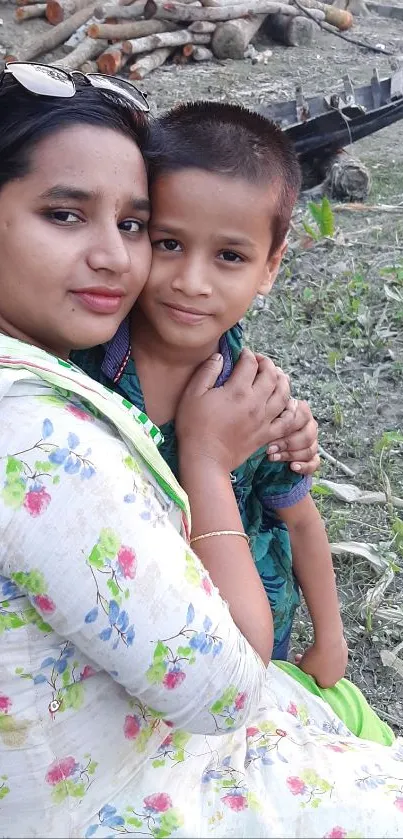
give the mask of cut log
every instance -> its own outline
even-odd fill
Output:
[[[48,0],[46,11],[46,19],[53,25],[57,25],[76,12],[84,8],[88,5],[88,0]]]
[[[216,25],[214,22],[206,21],[195,21],[189,25],[189,31],[199,34],[211,34],[215,31]]]
[[[155,0],[147,0],[144,12],[145,19],[153,18],[182,21],[186,22],[203,20],[216,21],[228,21],[256,14],[268,14],[283,13],[295,16],[301,13],[296,7],[287,4],[287,0],[281,3],[264,0],[254,0],[233,6],[211,7],[195,8],[177,3],[173,0],[166,0],[162,2]],[[311,3],[317,0],[310,0]]]
[[[206,7],[217,7],[230,6],[244,4],[246,0],[202,0],[202,5]]]
[[[64,48],[75,49],[87,36],[87,29],[90,24],[95,21],[93,16],[84,24],[76,30],[73,34],[64,44]]]
[[[98,68],[96,61],[87,61],[80,67],[80,71],[85,74],[95,73],[99,73]]]
[[[103,51],[107,49],[108,45],[107,41],[95,40],[88,37],[80,44],[68,55],[55,63],[57,66],[67,70],[74,70],[80,68],[84,62],[96,59]]]
[[[202,46],[195,46],[192,55],[192,59],[197,62],[204,61],[210,61],[214,59],[214,56],[211,50],[206,47]]]
[[[131,6],[119,6],[112,3],[104,3],[103,5],[95,7],[95,17],[99,20],[108,20],[112,18],[116,20],[139,20],[139,18],[143,17],[144,8],[146,4],[146,0],[136,0],[136,2],[131,4]]]
[[[173,49],[166,48],[162,48],[141,57],[135,64],[131,65],[129,79],[132,80],[140,80],[157,68],[163,65],[171,53]]]
[[[31,5],[35,5],[36,4],[36,0],[15,0],[14,5],[21,6]],[[0,0],[0,4],[3,2],[4,5],[9,5],[9,0]]]
[[[292,17],[278,14],[267,16],[264,26],[265,34],[269,35],[272,39],[287,46],[299,47],[311,45],[314,39],[317,28],[314,21],[308,17],[302,16]]]
[[[254,15],[249,18],[233,20],[218,24],[213,35],[211,46],[214,55],[219,59],[242,59],[249,43],[262,25],[267,15]]]
[[[142,20],[137,21],[133,20],[118,24],[110,24],[94,23],[89,26],[87,33],[90,38],[96,39],[98,38],[110,40],[124,40],[137,38],[166,31],[173,31],[177,28],[176,24],[169,21],[150,20],[146,21]]]
[[[164,32],[159,34],[155,34],[135,39],[130,39],[122,42],[122,51],[128,55],[136,55],[151,52],[156,49],[166,47],[174,47],[183,45],[192,41],[192,34],[186,29],[173,32]]]
[[[342,9],[339,9],[332,5],[324,3],[319,0],[303,0],[302,4],[307,10],[315,9],[322,10],[325,14],[325,21],[341,31],[349,30],[353,24],[353,17],[351,13]],[[300,9],[298,14],[301,14]]]
[[[23,61],[30,61],[38,56],[56,49],[59,45],[63,43],[84,23],[92,16],[94,9],[95,3],[92,3],[85,8],[78,11],[69,18],[53,28],[48,30],[43,34],[39,36],[35,39],[23,49],[16,49],[12,56],[7,56],[7,60],[16,59]]]
[[[325,176],[324,185],[324,190],[331,197],[339,200],[356,201],[363,201],[368,197],[371,187],[371,179],[370,172],[361,161],[346,152],[344,150],[328,159],[323,166],[323,171]]]
[[[97,59],[98,72],[108,75],[113,75],[119,72],[128,60],[128,56],[123,53],[122,46],[122,41],[111,46],[100,55]]]
[[[45,17],[46,7],[46,3],[42,3],[40,4],[35,4],[27,5],[22,7],[18,7],[15,12],[15,18],[17,22],[21,22],[33,18]]]
[[[212,37],[211,33],[190,33],[192,37],[192,43],[195,45],[209,45],[211,42]]]

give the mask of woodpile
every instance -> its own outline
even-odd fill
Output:
[[[63,46],[63,56],[55,64],[69,71],[80,69],[84,72],[100,72],[109,75],[118,74],[126,67],[132,80],[140,80],[170,59],[174,63],[198,62],[231,59],[241,59],[248,56],[253,48],[251,42],[260,30],[273,39],[287,46],[304,46],[311,43],[320,24],[342,31],[352,27],[353,19],[350,11],[316,0],[234,0],[116,0],[110,3],[97,0],[49,0],[41,2],[29,0],[16,0],[15,20],[24,21],[40,17],[46,18],[49,24],[47,31],[33,39],[22,50],[16,46],[7,56],[7,60],[31,61]]]

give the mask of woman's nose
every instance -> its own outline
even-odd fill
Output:
[[[113,274],[120,275],[129,271],[131,266],[131,259],[129,250],[119,229],[114,225],[99,232],[90,250],[88,261],[91,268],[96,271],[103,270]]]

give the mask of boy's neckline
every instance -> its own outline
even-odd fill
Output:
[[[128,315],[118,328],[114,337],[105,345],[105,353],[101,368],[103,374],[115,384],[119,383],[131,358],[130,323],[130,319]],[[232,371],[234,363],[227,335],[227,333],[220,337],[219,346],[219,350],[223,356],[223,368],[215,386],[222,386],[229,377]],[[239,329],[239,336],[241,336],[242,329],[238,323],[235,328]]]

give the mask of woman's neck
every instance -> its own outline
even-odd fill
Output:
[[[16,339],[24,343],[35,346],[43,350],[64,360],[67,360],[71,351],[71,349],[51,347],[38,341],[17,328],[10,324],[0,315],[0,333],[12,338]]]

